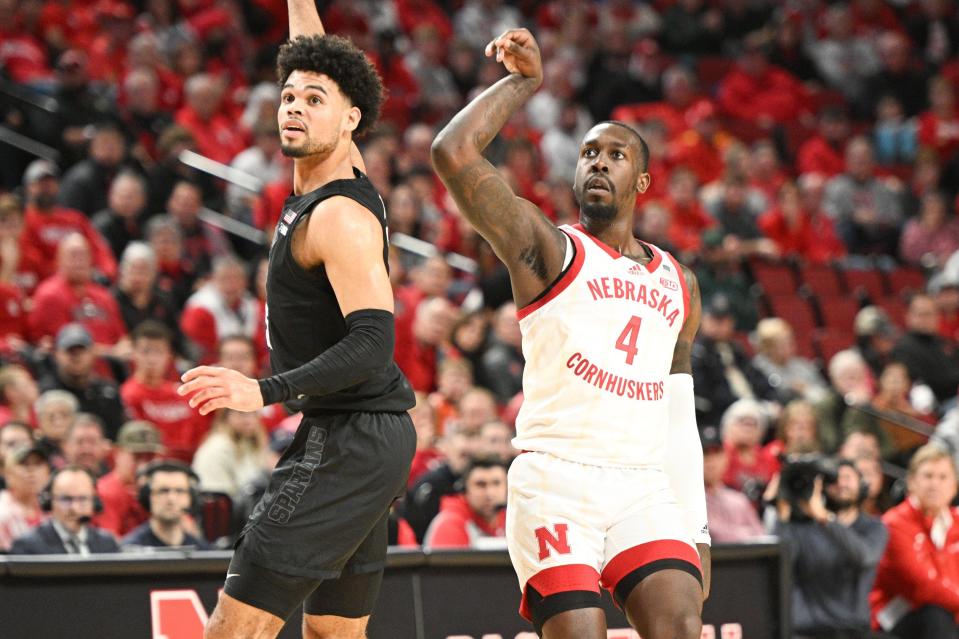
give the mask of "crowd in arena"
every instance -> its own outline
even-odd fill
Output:
[[[731,544],[776,536],[795,544],[793,614],[800,632],[852,630],[870,625],[907,637],[912,623],[954,632],[959,614],[959,511],[953,510],[959,442],[959,9],[953,0],[652,0],[515,0],[333,0],[319,3],[328,32],[350,38],[371,56],[389,93],[377,128],[360,142],[367,173],[387,204],[392,238],[389,273],[395,291],[396,360],[416,391],[417,450],[405,497],[397,503],[391,530],[394,544],[433,547],[501,547],[513,425],[522,401],[523,352],[508,276],[486,242],[467,224],[431,168],[430,147],[436,133],[461,106],[505,73],[482,49],[504,29],[525,25],[537,35],[545,64],[543,86],[487,150],[515,190],[558,224],[575,224],[579,213],[571,188],[581,138],[593,123],[613,118],[635,126],[649,144],[651,187],[637,199],[635,233],[693,267],[700,283],[704,320],[692,354],[712,540]],[[283,0],[0,0],[0,105],[4,145],[0,162],[0,402],[0,551],[88,553],[127,548],[225,545],[256,501],[300,419],[275,404],[253,415],[227,410],[201,417],[176,391],[180,373],[198,363],[224,365],[256,378],[269,372],[265,323],[266,250],[291,187],[291,162],[279,152],[275,59],[288,28]],[[211,503],[229,512],[219,527],[204,519]],[[84,522],[79,540],[62,521]]]

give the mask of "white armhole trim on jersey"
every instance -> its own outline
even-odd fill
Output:
[[[567,232],[563,232],[564,238],[565,236],[566,246],[563,267],[561,272],[565,273],[565,272],[569,267],[573,260],[575,255],[575,250],[573,246],[571,238]]]
[[[702,447],[696,421],[693,378],[690,374],[670,374],[667,379],[666,393],[668,398],[669,424],[665,462],[665,472],[669,478],[679,504],[684,514],[689,532],[694,543],[710,545],[711,541],[708,528],[703,471],[703,458]]]

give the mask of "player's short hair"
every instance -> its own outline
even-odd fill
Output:
[[[337,84],[342,92],[361,113],[361,119],[352,136],[358,138],[371,129],[378,118],[384,92],[382,81],[375,68],[363,52],[347,39],[332,35],[299,36],[285,43],[280,49],[277,61],[278,79],[281,87],[292,73],[297,70],[326,75]]]
[[[626,130],[636,139],[641,151],[641,169],[643,173],[648,171],[649,160],[650,154],[648,145],[640,133],[633,127],[623,122],[616,120],[606,120],[597,123],[595,126],[606,124],[616,126]]]

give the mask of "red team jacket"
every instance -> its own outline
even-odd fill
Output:
[[[924,516],[910,498],[885,513],[882,519],[889,532],[889,543],[880,562],[876,579],[870,598],[874,628],[880,629],[879,618],[884,610],[898,609],[902,613],[894,616],[899,618],[910,611],[929,604],[940,606],[950,611],[959,621],[959,508],[949,509],[953,522],[947,533],[943,548],[937,548],[930,537],[932,521]]]
[[[505,510],[500,511],[493,526],[476,517],[468,505],[464,495],[450,495],[441,498],[440,511],[429,527],[423,545],[435,548],[445,547],[450,548],[458,547],[463,548],[471,547],[479,537],[505,537]]]

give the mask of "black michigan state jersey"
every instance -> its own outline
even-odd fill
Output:
[[[355,179],[335,180],[309,193],[289,197],[285,202],[274,236],[270,251],[267,284],[267,339],[273,373],[280,373],[296,368],[316,357],[343,338],[347,332],[346,325],[324,266],[306,270],[297,263],[292,254],[293,231],[318,203],[333,196],[344,196],[359,202],[377,218],[382,226],[384,238],[383,259],[387,263],[387,224],[385,207],[378,193],[364,174],[354,167]],[[307,415],[333,410],[380,412],[395,412],[408,410],[415,404],[411,386],[394,362],[389,366],[359,384],[328,395],[293,398],[286,404],[292,412],[301,410]]]

